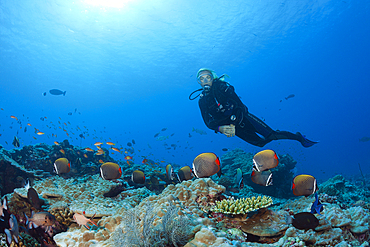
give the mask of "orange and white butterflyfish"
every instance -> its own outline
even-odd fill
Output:
[[[136,171],[133,171],[131,178],[132,181],[137,184],[145,184],[145,176],[143,171],[139,170],[134,170]]]
[[[202,153],[195,158],[192,165],[195,176],[199,178],[209,177],[217,173],[220,177],[221,173],[221,169],[220,166],[221,166],[219,158],[213,153]]]
[[[265,171],[275,167],[280,163],[276,154],[273,150],[264,150],[259,152],[253,157],[253,169],[259,172]]]
[[[58,158],[54,163],[54,167],[55,171],[58,175],[61,174],[65,173],[69,173],[71,169],[70,166],[70,162],[65,158]]]
[[[269,170],[260,172],[253,170],[251,176],[252,181],[257,184],[263,186],[268,186],[272,185],[273,180],[272,179],[272,172]]]
[[[309,175],[303,174],[301,175],[297,175],[293,180],[292,186],[293,194],[296,196],[306,196],[306,197],[313,194],[314,193],[318,190],[317,183],[316,179],[313,176]]]
[[[122,173],[121,167],[117,164],[112,162],[107,162],[103,164],[102,164],[100,168],[101,177],[105,180],[111,180],[118,179],[121,177]]]
[[[174,181],[175,176],[172,165],[170,164],[169,163],[166,167],[166,172],[168,179],[172,181],[173,179]]]

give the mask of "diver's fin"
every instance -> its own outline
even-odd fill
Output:
[[[319,143],[315,141],[312,141],[308,139],[303,135],[299,132],[298,132],[295,134],[299,136],[299,140],[301,143],[303,147],[309,147],[314,146],[312,145]]]

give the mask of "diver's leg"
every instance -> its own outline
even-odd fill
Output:
[[[286,131],[281,131],[277,130],[272,133],[265,139],[276,140],[286,139],[299,141],[304,147],[309,147],[319,142],[312,141],[306,138],[299,132],[296,133],[296,134]]]
[[[237,136],[243,140],[251,144],[256,146],[261,147],[265,146],[267,143],[271,141],[272,140],[268,141],[266,139],[262,138],[255,133],[254,132],[246,133],[242,131],[243,132],[237,131],[236,132],[236,136]]]
[[[272,128],[270,128],[267,124],[257,117],[250,113],[248,113],[246,117],[246,118],[248,121],[253,127],[257,133],[261,135],[265,138],[267,138],[270,134],[274,132]],[[245,121],[244,122],[245,124]]]
[[[286,131],[275,131],[272,129],[266,124],[261,120],[249,112],[246,118],[249,121],[243,121],[244,123],[248,122],[249,124],[253,126],[256,132],[264,137],[264,141],[260,141],[260,144],[264,143],[263,146],[273,140],[277,140],[286,139],[299,141],[304,147],[309,147],[317,143],[319,143],[307,139],[301,133],[297,132],[296,134]]]

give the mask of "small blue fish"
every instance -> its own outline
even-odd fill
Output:
[[[317,213],[317,214],[321,215],[320,212],[322,212],[324,208],[323,209],[323,204],[319,201],[317,193],[315,193],[315,200],[312,205],[311,208],[311,213],[313,214]]]

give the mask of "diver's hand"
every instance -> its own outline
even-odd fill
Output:
[[[231,124],[230,125],[226,125],[220,126],[218,128],[219,132],[221,132],[221,133],[226,135],[227,137],[231,137],[235,136],[235,125]]]

